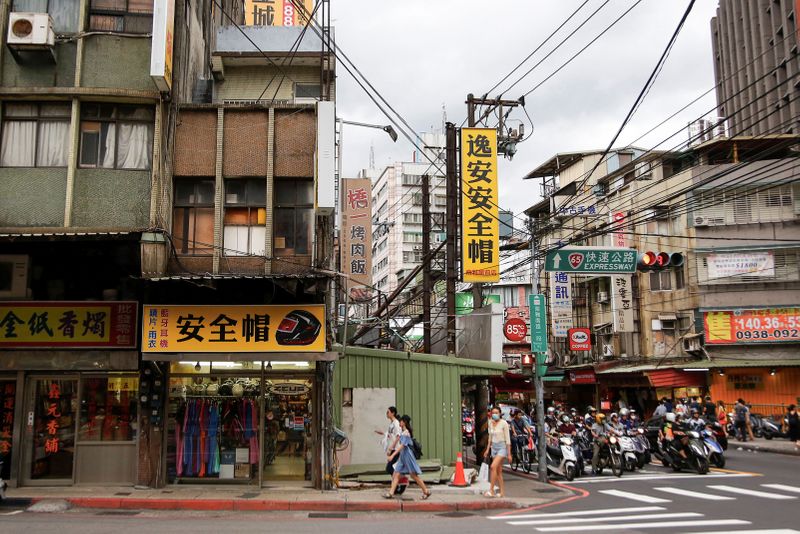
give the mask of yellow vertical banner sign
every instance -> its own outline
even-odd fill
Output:
[[[461,182],[462,214],[462,281],[467,282],[499,282],[499,197],[497,167],[497,133],[495,129],[487,128],[462,128],[461,133]]]

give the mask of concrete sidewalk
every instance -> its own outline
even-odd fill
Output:
[[[8,490],[8,497],[15,500],[30,499],[32,503],[47,501],[65,501],[73,507],[103,509],[238,511],[309,511],[318,512],[375,511],[398,512],[441,512],[516,509],[544,504],[571,495],[567,490],[529,480],[509,480],[506,498],[487,498],[479,494],[475,488],[455,488],[442,485],[431,485],[432,497],[423,501],[420,490],[413,484],[401,498],[382,499],[385,487],[356,488],[322,491],[294,486],[262,488],[220,486],[171,486],[161,489],[135,489],[131,487],[100,487],[84,486],[40,488],[16,488]]]
[[[796,455],[800,456],[800,450],[795,443],[783,438],[775,438],[768,440],[761,438],[744,442],[737,441],[736,439],[730,439],[729,444],[729,448],[735,449],[740,448],[747,450],[752,450],[760,452],[765,452],[790,455]]]

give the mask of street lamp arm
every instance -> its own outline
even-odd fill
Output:
[[[358,126],[371,128],[380,129],[388,133],[393,142],[397,142],[398,136],[394,128],[390,125],[379,125],[339,119],[339,122],[343,124]]]

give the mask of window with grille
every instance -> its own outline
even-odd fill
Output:
[[[53,20],[54,29],[56,33],[75,33],[80,30],[79,17],[80,6],[81,2],[74,0],[14,0],[12,12],[21,12],[48,13]]]
[[[696,198],[698,206],[694,213],[696,222],[702,217],[706,226],[759,223],[792,220],[800,211],[800,187],[796,184],[784,184],[782,185],[731,189],[724,191],[708,191],[698,194]]]
[[[90,30],[111,32],[144,34],[152,32],[153,0],[90,0],[89,25]]]
[[[403,213],[403,222],[409,224],[422,224],[422,213]]]

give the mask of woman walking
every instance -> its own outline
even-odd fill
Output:
[[[793,404],[788,407],[786,420],[787,426],[787,431],[789,440],[795,443],[796,447],[800,447],[800,416],[794,404]]]
[[[716,415],[718,423],[725,429],[727,422],[728,417],[724,401],[721,400],[717,402],[717,411]]]
[[[484,459],[490,458],[490,453],[492,460],[490,466],[490,488],[484,495],[488,497],[495,497],[494,490],[495,486],[499,486],[501,497],[505,497],[503,476],[502,469],[507,459],[511,457],[511,442],[509,425],[505,420],[501,419],[501,414],[500,409],[495,407],[491,411],[491,420],[489,423],[489,446],[484,453]]]
[[[407,415],[403,415],[400,419],[400,423],[401,433],[395,450],[387,456],[387,462],[391,463],[397,456],[397,460],[394,466],[394,471],[390,490],[382,496],[390,500],[394,495],[400,480],[401,474],[409,475],[421,489],[423,493],[423,500],[427,499],[431,496],[431,492],[420,477],[422,473],[421,469],[417,462],[413,449],[413,430],[411,426],[411,418]]]

